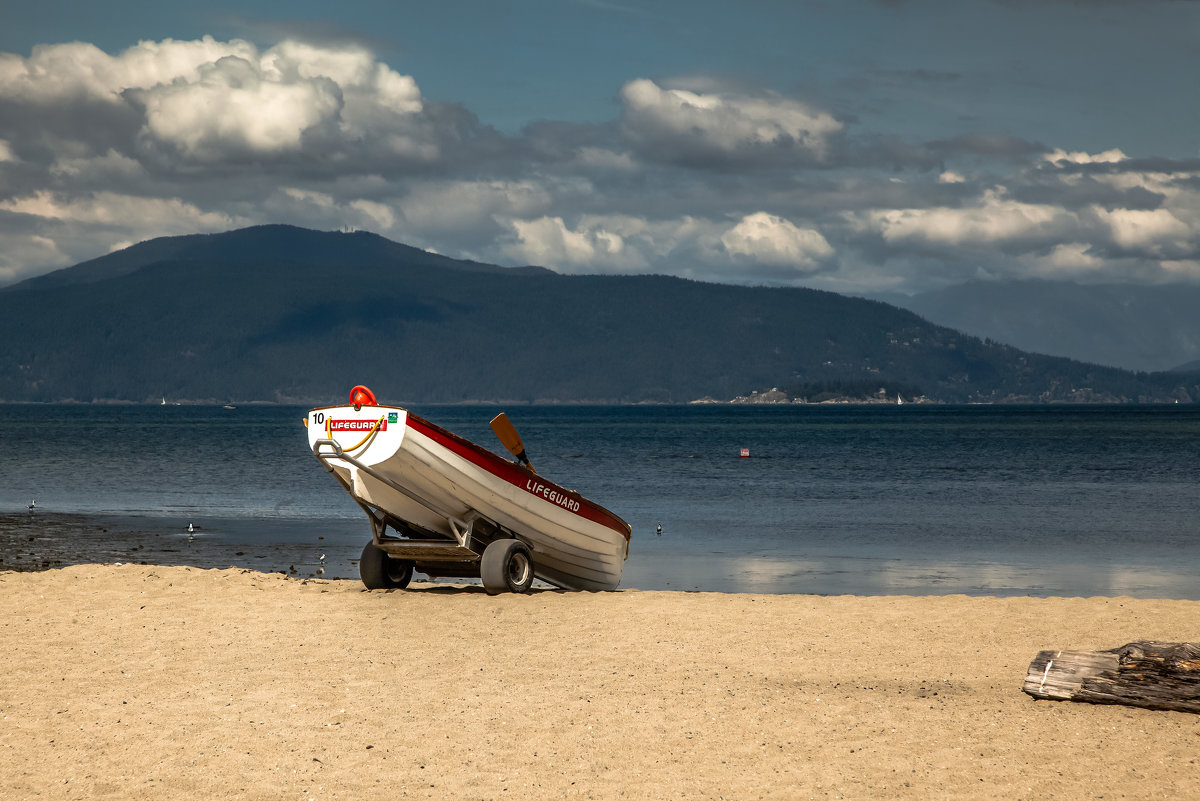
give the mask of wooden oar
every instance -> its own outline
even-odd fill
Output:
[[[502,412],[490,421],[490,426],[500,440],[515,457],[532,471],[536,473],[526,455],[524,446],[517,431],[504,412]]]

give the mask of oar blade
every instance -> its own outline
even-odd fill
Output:
[[[521,462],[533,469],[526,455],[523,443],[517,431],[504,412],[502,412],[490,421],[490,426],[505,447]]]

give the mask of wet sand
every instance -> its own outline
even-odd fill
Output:
[[[419,585],[407,592],[366,592],[358,581],[303,578],[238,569],[86,564],[29,572],[0,572],[0,798],[481,798],[860,798],[1046,799],[1200,797],[1200,715],[1033,700],[1020,691],[1028,663],[1042,648],[1111,648],[1132,640],[1200,641],[1200,602],[1118,598],[836,597],[624,591],[594,594],[551,591],[489,597],[478,588]]]
[[[0,513],[0,570],[33,571],[79,564],[130,563],[150,565],[180,565],[206,568],[247,567],[262,572],[278,572],[301,577],[315,577],[323,564],[318,557],[326,553],[324,578],[358,578],[357,561],[363,545],[369,538],[369,531],[357,541],[343,537],[327,539],[314,535],[298,540],[290,537],[287,522],[258,520],[223,521],[199,523],[190,534],[183,521],[166,522],[163,518],[51,512],[40,508],[33,512]],[[251,538],[245,535],[266,528],[276,536]]]

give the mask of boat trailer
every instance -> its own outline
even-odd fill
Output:
[[[480,578],[489,595],[507,591],[523,593],[531,587],[534,575],[529,545],[512,532],[473,509],[463,518],[452,514],[434,500],[398,483],[348,453],[334,439],[318,439],[313,446],[314,456],[335,476],[359,506],[366,512],[371,524],[372,538],[364,547],[360,560],[360,575],[367,589],[403,589],[410,583],[414,569],[431,577],[459,577]],[[361,498],[329,462],[334,459],[345,462],[445,519],[453,536],[453,540],[422,529]],[[390,526],[397,535],[386,533]]]

